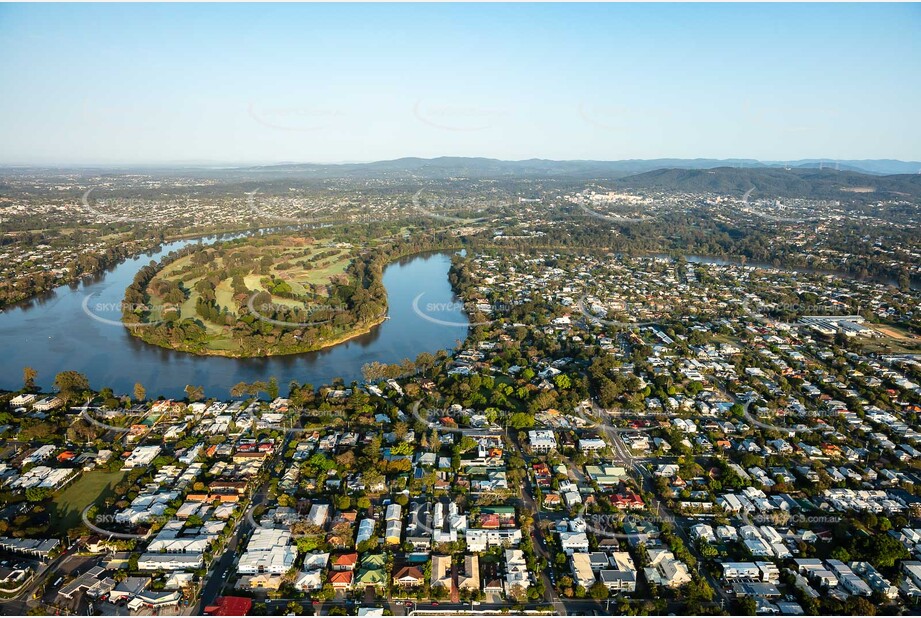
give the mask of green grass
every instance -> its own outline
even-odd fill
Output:
[[[88,505],[101,502],[112,493],[112,489],[127,473],[123,471],[110,472],[102,471],[91,471],[83,474],[80,478],[53,497],[50,514],[53,528],[61,534],[81,523],[81,513]]]
[[[224,307],[230,310],[234,310],[235,306],[235,303],[233,299],[233,291],[230,279],[225,279],[220,282],[216,288],[215,292],[216,302],[219,306]]]
[[[266,276],[261,274],[261,258],[268,255],[273,259],[269,272],[289,285],[293,293],[311,298],[307,305],[324,304],[323,291],[330,283],[331,277],[344,275],[346,270],[356,255],[356,251],[351,249],[333,248],[334,253],[321,261],[304,266],[296,264],[320,253],[330,252],[330,247],[296,239],[283,238],[271,245],[243,246],[235,247],[234,253],[243,258],[250,272],[242,276],[247,289],[267,291],[261,281]],[[224,326],[202,319],[195,310],[200,295],[193,286],[211,271],[222,268],[224,260],[218,257],[211,264],[194,268],[184,273],[179,272],[192,263],[192,256],[186,256],[166,266],[153,280],[182,281],[190,296],[179,307],[180,319],[188,319],[204,324],[205,332],[199,341],[194,344],[196,353],[219,352],[237,353],[241,347],[240,342],[232,339],[226,331]],[[227,278],[218,283],[215,289],[215,300],[218,306],[225,308],[232,314],[240,315],[243,310],[234,299],[231,279]],[[303,301],[271,295],[271,302],[293,308],[306,307]],[[151,313],[153,319],[162,315],[160,299],[151,293],[150,303],[153,307]],[[311,284],[320,286],[319,294],[314,301],[312,291],[308,289]],[[292,267],[280,271],[275,267],[285,261]]]

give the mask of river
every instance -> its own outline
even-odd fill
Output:
[[[74,285],[61,287],[40,298],[6,309],[0,316],[0,388],[16,390],[22,387],[22,371],[26,365],[38,371],[37,384],[50,391],[56,373],[70,369],[86,374],[93,389],[110,387],[118,394],[131,394],[136,381],[145,386],[148,398],[164,397],[183,398],[185,385],[203,386],[207,397],[227,398],[233,384],[276,378],[283,394],[291,380],[321,386],[341,377],[347,383],[362,379],[361,366],[371,362],[394,363],[407,358],[414,359],[419,353],[450,349],[466,337],[468,321],[447,280],[451,254],[441,252],[411,256],[387,265],[382,280],[388,292],[388,319],[368,333],[320,351],[288,356],[242,359],[193,355],[151,346],[130,335],[119,321],[124,291],[142,266],[190,243],[216,241],[214,237],[165,243],[160,250],[124,261],[96,278]],[[425,319],[422,307],[436,306],[438,320]]]

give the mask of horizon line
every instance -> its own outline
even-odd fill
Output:
[[[532,157],[521,159],[507,159],[477,155],[440,155],[428,157],[411,155],[392,158],[362,160],[316,161],[293,161],[289,160],[259,161],[183,160],[116,162],[8,162],[0,161],[0,168],[40,168],[63,169],[107,168],[167,167],[239,169],[245,167],[261,167],[306,165],[329,166],[368,165],[414,159],[424,161],[435,161],[440,159],[483,160],[507,163],[524,163],[532,161],[540,161],[558,163],[609,163],[675,161],[689,162],[700,161],[727,162],[749,162],[767,165],[787,165],[807,162],[828,163],[890,162],[921,165],[921,157],[917,160],[909,160],[890,157],[855,158],[806,157],[794,159],[762,159],[751,157],[674,157],[666,156],[646,158],[593,159]]]

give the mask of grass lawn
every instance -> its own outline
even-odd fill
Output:
[[[293,308],[305,308],[304,301],[273,295],[260,281],[267,275],[259,274],[265,269],[289,285],[293,293],[308,298],[307,306],[324,305],[324,292],[329,289],[331,277],[343,275],[358,251],[319,245],[312,240],[285,237],[264,246],[261,240],[251,245],[230,246],[232,259],[228,259],[242,276],[245,285],[249,290],[269,291],[272,303]],[[206,331],[186,347],[195,353],[233,353],[241,351],[242,342],[232,339],[224,326],[203,319],[194,311],[200,295],[193,286],[209,273],[221,270],[226,262],[223,258],[215,258],[211,263],[179,272],[192,265],[193,256],[185,256],[163,268],[153,281],[182,281],[190,296],[179,306],[180,319],[201,322]],[[246,312],[234,298],[231,278],[227,277],[216,284],[214,291],[216,304],[237,316]],[[161,299],[150,293],[151,319],[162,317]],[[315,263],[297,264],[327,251],[330,255]],[[321,286],[316,297],[309,288],[311,283]],[[278,271],[277,266],[284,263],[289,267]],[[166,347],[185,348],[160,344]],[[256,312],[264,312],[259,307]]]
[[[90,504],[104,500],[111,492],[113,487],[125,476],[126,472],[122,471],[111,472],[101,471],[91,471],[83,474],[80,478],[53,497],[50,513],[53,527],[61,534],[80,524],[82,511]]]

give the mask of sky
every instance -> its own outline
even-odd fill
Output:
[[[121,5],[1,4],[0,19],[0,164],[71,164],[341,162],[382,160],[401,157],[480,156],[507,159],[749,158],[780,161],[808,158],[921,160],[921,4],[580,4]]]

